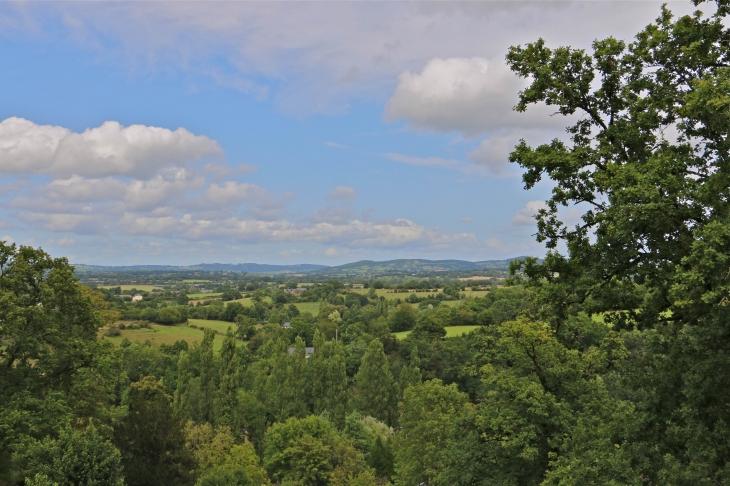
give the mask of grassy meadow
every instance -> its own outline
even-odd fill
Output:
[[[202,330],[192,328],[184,324],[167,326],[163,325],[151,324],[150,329],[143,328],[139,329],[127,329],[121,330],[121,335],[112,337],[104,336],[100,333],[99,338],[119,346],[125,337],[134,343],[143,343],[148,340],[154,345],[158,346],[162,344],[171,345],[180,340],[186,340],[191,347],[193,343],[202,341],[204,334]],[[214,350],[219,350],[222,345],[223,336],[216,336],[214,343]],[[207,322],[221,322],[219,321],[204,321]]]
[[[216,320],[194,319],[189,319],[188,321],[190,325],[212,329],[218,333],[225,335],[227,331],[228,327],[232,327],[235,331],[236,326],[235,323],[224,321]]]
[[[465,333],[471,332],[481,326],[449,326],[445,327],[446,333],[446,338],[458,337]],[[401,331],[394,334],[398,340],[402,340],[406,338],[412,331]]]

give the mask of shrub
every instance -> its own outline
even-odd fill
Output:
[[[105,331],[104,335],[108,337],[113,337],[122,335],[121,334],[121,330],[117,327],[110,327]]]

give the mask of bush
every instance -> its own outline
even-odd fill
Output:
[[[184,321],[183,317],[180,311],[173,307],[166,307],[159,310],[156,322],[162,324],[174,324],[179,323]]]
[[[117,327],[110,327],[105,331],[104,335],[108,337],[113,337],[122,335],[121,334],[121,330]]]

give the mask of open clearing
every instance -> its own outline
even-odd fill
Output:
[[[157,287],[153,285],[139,284],[127,284],[123,285],[107,285],[99,286],[99,288],[108,288],[106,289],[120,287],[122,291],[135,289],[139,291],[151,292],[154,288],[160,291],[164,290],[160,287]]]
[[[188,299],[204,299],[208,297],[218,297],[223,294],[221,293],[189,293],[191,294],[187,294]]]
[[[140,329],[128,329],[122,330],[120,336],[108,337],[100,335],[99,338],[110,342],[118,346],[125,337],[132,342],[143,343],[148,340],[154,345],[158,346],[162,344],[171,345],[180,340],[186,340],[191,347],[194,342],[201,342],[204,334],[202,330],[191,328],[184,324],[179,325],[167,326],[151,324],[151,329],[142,328]],[[213,348],[218,351],[222,345],[223,340],[222,336],[215,336]]]
[[[319,314],[320,302],[301,302],[293,304],[298,308],[300,312],[307,312],[311,313],[315,317]]]
[[[216,320],[194,319],[188,319],[189,324],[194,325],[200,327],[209,328],[221,334],[225,335],[229,326],[236,330],[236,324],[231,322]]]
[[[445,327],[446,333],[446,338],[458,337],[465,333],[472,331],[481,326],[449,326]],[[402,331],[402,332],[393,333],[395,334],[397,340],[402,340],[406,338],[412,331]]]
[[[197,279],[184,279],[183,282],[186,283],[205,283],[210,281],[211,280]]]

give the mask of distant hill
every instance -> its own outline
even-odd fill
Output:
[[[330,268],[324,265],[308,264],[282,265],[259,264],[253,263],[232,264],[212,263],[206,263],[197,265],[185,266],[153,265],[109,266],[104,266],[77,264],[75,266],[77,272],[82,273],[113,272],[162,272],[185,271],[241,272],[260,274],[297,273],[302,273]]]
[[[381,274],[406,274],[430,272],[442,272],[488,270],[508,270],[510,261],[514,259],[472,262],[460,260],[445,260],[401,259],[385,261],[377,261],[365,260],[332,267],[313,264],[279,265],[247,263],[234,264],[208,263],[186,266],[152,265],[104,266],[75,264],[77,273],[126,272],[161,272],[186,271],[241,272],[257,274],[310,273],[321,275],[358,275]]]
[[[347,274],[345,275],[408,273],[441,272],[485,270],[508,270],[510,261],[514,259],[473,262],[460,260],[436,260],[414,259],[401,259],[377,262],[377,261],[365,260],[327,268],[315,272],[319,274]]]

